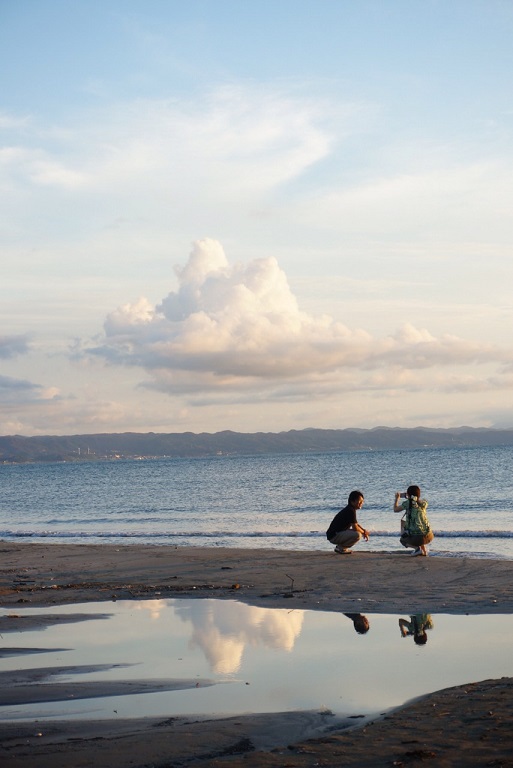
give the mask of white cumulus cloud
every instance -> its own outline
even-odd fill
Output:
[[[154,306],[144,297],[120,307],[107,316],[104,326],[104,337],[87,351],[115,365],[139,366],[151,376],[144,386],[175,395],[187,395],[198,404],[217,401],[228,394],[234,403],[266,398],[307,400],[313,396],[333,396],[340,390],[408,389],[427,386],[427,371],[479,364],[506,366],[513,358],[511,351],[462,339],[450,334],[436,337],[425,329],[406,323],[394,334],[378,338],[326,315],[311,315],[301,310],[282,269],[274,257],[257,259],[246,264],[229,262],[220,243],[210,238],[195,242],[186,265],[175,268],[178,286]],[[433,378],[432,386],[443,389],[443,384]]]

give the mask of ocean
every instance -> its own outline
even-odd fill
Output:
[[[349,491],[359,488],[366,500],[358,519],[371,533],[370,541],[357,544],[358,551],[405,552],[399,542],[400,515],[393,512],[394,493],[416,483],[429,503],[428,515],[436,537],[429,549],[432,556],[495,558],[513,559],[513,447],[491,447],[318,453],[254,456],[221,456],[198,459],[158,459],[12,465],[1,465],[0,539],[8,541],[167,545],[172,546],[264,548],[331,551],[325,532],[334,514],[346,504]]]

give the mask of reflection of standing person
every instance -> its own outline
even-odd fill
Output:
[[[430,614],[418,614],[410,616],[410,622],[405,619],[399,619],[399,625],[402,637],[413,636],[415,644],[422,645],[427,642],[427,636],[426,629],[433,629],[433,622]]]
[[[406,516],[404,529],[400,538],[401,544],[405,547],[413,547],[414,551],[410,554],[414,556],[422,555],[427,557],[427,553],[426,545],[432,541],[434,536],[430,526],[426,511],[428,504],[427,500],[420,498],[421,492],[419,486],[410,485],[405,495],[396,491],[394,506],[394,512],[405,512]],[[401,503],[400,498],[406,498]]]
[[[345,613],[344,615],[353,621],[355,631],[359,634],[364,634],[369,631],[370,626],[369,622],[366,616],[362,614],[358,613]]]
[[[357,520],[357,511],[363,506],[364,498],[363,493],[357,490],[353,490],[349,495],[348,500],[348,505],[339,511],[332,521],[326,533],[327,539],[333,544],[335,544],[335,552],[339,554],[351,554],[351,547],[355,545],[362,537],[368,542],[369,536],[368,531],[361,526]]]

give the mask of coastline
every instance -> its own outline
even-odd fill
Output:
[[[513,613],[513,560],[432,557],[412,559],[404,548],[388,553],[367,552],[357,548],[348,558],[335,555],[331,546],[325,551],[184,547],[141,545],[15,543],[0,541],[0,606],[7,606],[22,602],[32,606],[123,599],[148,599],[154,597],[214,597],[220,599],[234,599],[265,607],[291,607],[291,598],[298,607],[324,611],[392,613]]]
[[[513,613],[513,562],[464,558],[411,558],[403,551],[381,554],[355,550],[351,557],[339,557],[331,551],[321,552],[211,548],[15,543],[0,541],[0,607],[7,612],[0,616],[0,627],[8,621],[10,631],[23,631],[23,608],[117,600],[190,597],[236,600],[264,607],[364,613]],[[345,731],[337,727],[329,734],[301,743],[301,735],[321,730],[318,713],[287,713],[190,722],[178,717],[159,724],[151,720],[104,723],[43,723],[39,733],[33,724],[5,722],[0,725],[0,755],[6,766],[30,765],[39,768],[80,765],[103,767],[156,765],[277,766],[288,766],[325,765],[382,765],[436,758],[436,765],[505,765],[513,749],[511,722],[513,679],[473,683],[430,695],[372,722]],[[444,727],[445,718],[451,718],[451,729]]]

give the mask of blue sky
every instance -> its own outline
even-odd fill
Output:
[[[275,431],[303,427],[442,426],[513,426],[512,400],[513,162],[513,3],[500,0],[454,2],[305,0],[179,2],[4,0],[0,4],[0,143],[1,247],[0,434],[57,434],[121,431]]]

